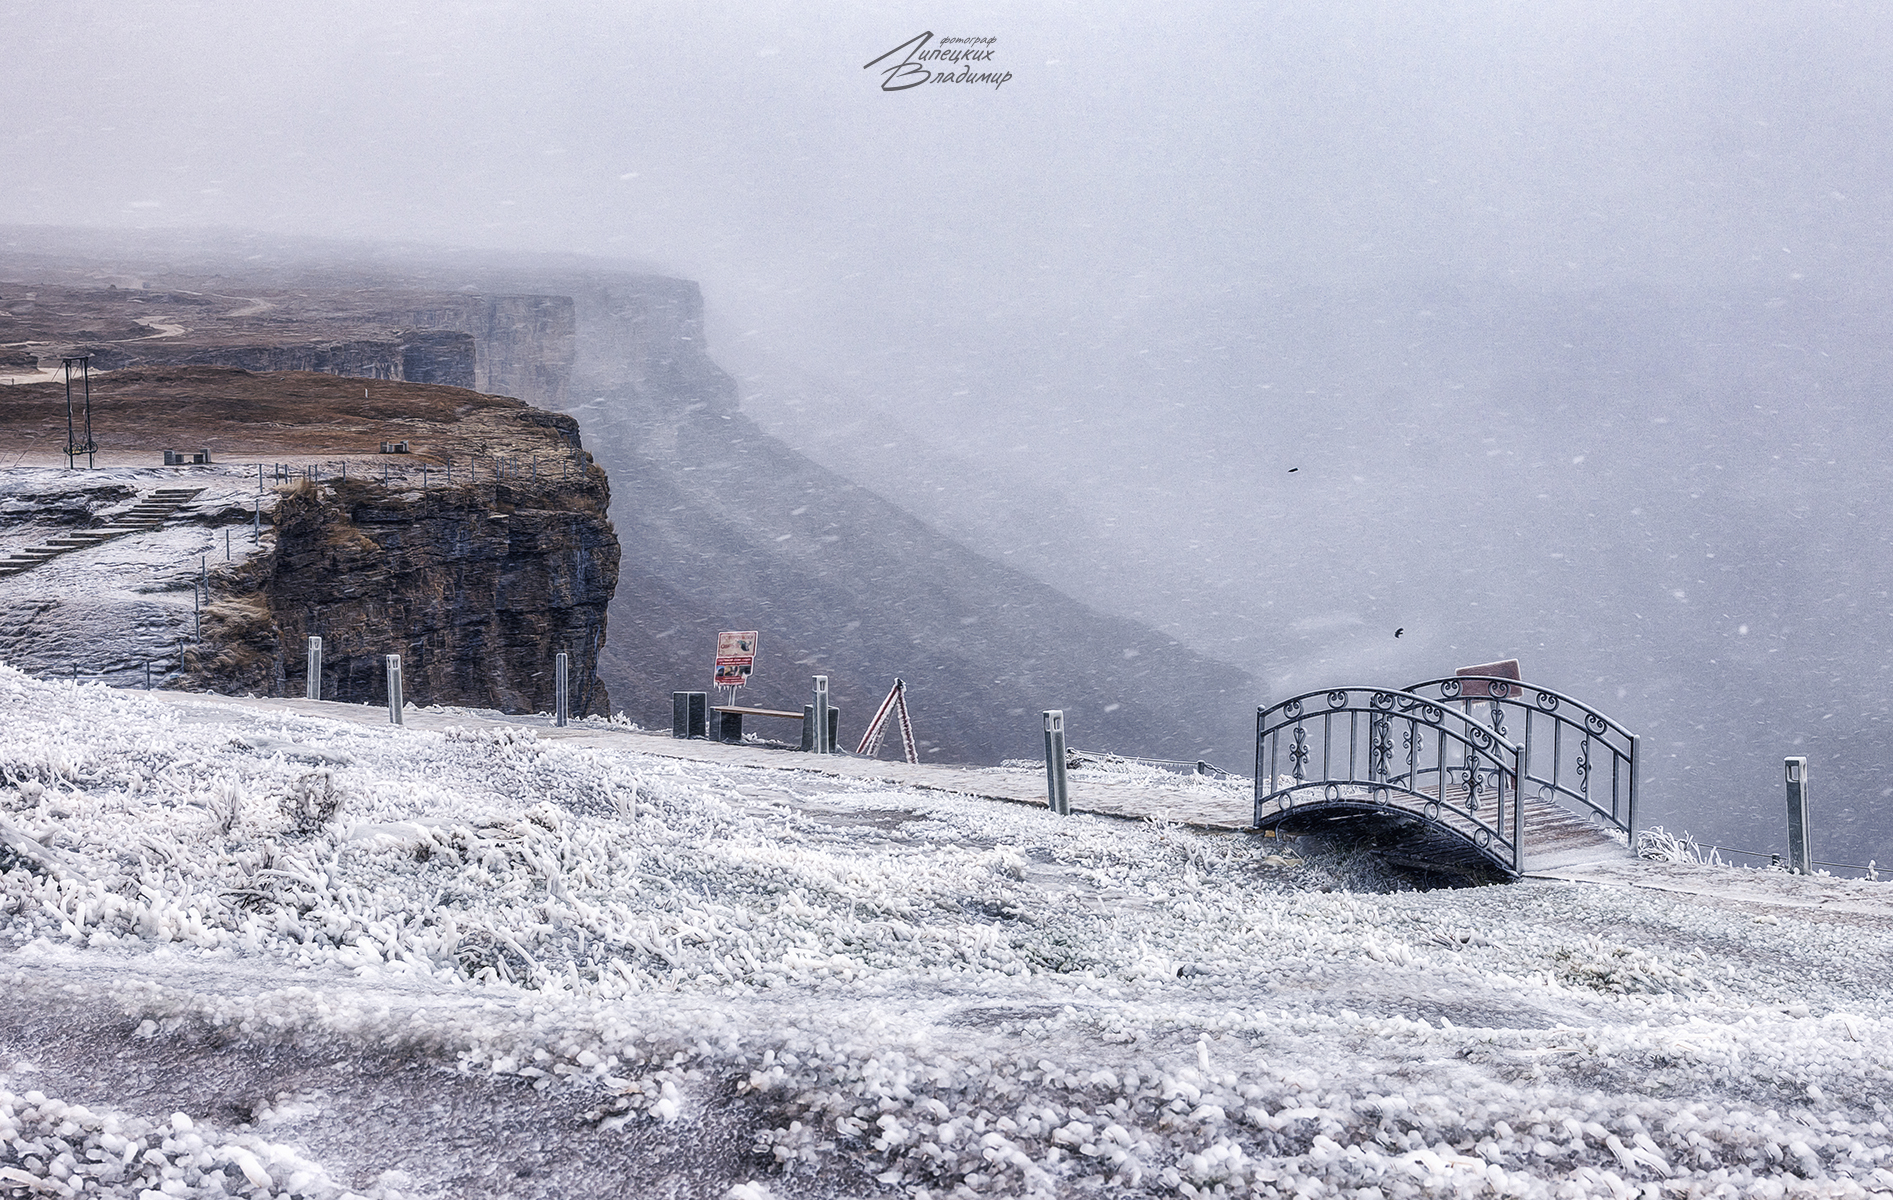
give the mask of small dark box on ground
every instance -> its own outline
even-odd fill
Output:
[[[673,695],[673,737],[681,739],[706,737],[708,733],[707,722],[708,713],[707,692],[675,691]]]

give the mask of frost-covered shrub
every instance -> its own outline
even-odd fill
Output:
[[[280,801],[280,806],[294,833],[306,837],[317,833],[334,820],[343,807],[344,797],[338,788],[330,771],[320,770],[301,775],[286,789]]]

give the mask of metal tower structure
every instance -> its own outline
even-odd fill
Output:
[[[63,358],[65,375],[66,407],[68,437],[65,451],[69,469],[74,465],[73,460],[82,453],[88,458],[88,469],[94,465],[94,456],[97,448],[92,435],[89,390],[89,355]],[[83,391],[83,442],[76,435],[71,387],[75,362],[79,367]]]

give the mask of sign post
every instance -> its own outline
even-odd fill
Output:
[[[758,641],[758,631],[725,631],[718,634],[714,680],[714,687],[726,689],[726,703],[733,704],[736,689],[746,686],[747,679],[753,671]]]
[[[717,645],[715,685],[719,687],[737,688],[745,686],[748,676],[753,672],[758,635],[757,631],[719,632]]]

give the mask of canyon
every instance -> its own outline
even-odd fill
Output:
[[[34,360],[38,380],[53,380],[61,357],[86,352],[102,363],[221,362],[232,366],[327,363],[316,369],[399,382],[421,375],[513,397],[572,418],[610,480],[608,513],[622,552],[596,672],[615,709],[648,726],[668,723],[671,690],[707,690],[718,629],[760,629],[760,658],[742,702],[799,710],[813,674],[827,674],[847,746],[897,676],[907,682],[923,756],[932,761],[989,762],[1040,755],[1040,709],[1064,709],[1075,745],[1098,750],[1235,766],[1252,735],[1248,676],[1140,623],[1097,612],[1042,582],[964,548],[881,495],[833,473],[763,431],[741,407],[736,384],[709,355],[701,292],[694,282],[615,264],[559,260],[471,262],[409,257],[396,266],[343,257],[316,264],[293,253],[239,266],[172,255],[162,260],[0,253],[0,352]],[[373,346],[379,358],[350,358],[342,348]],[[428,535],[454,538],[455,517]]]

